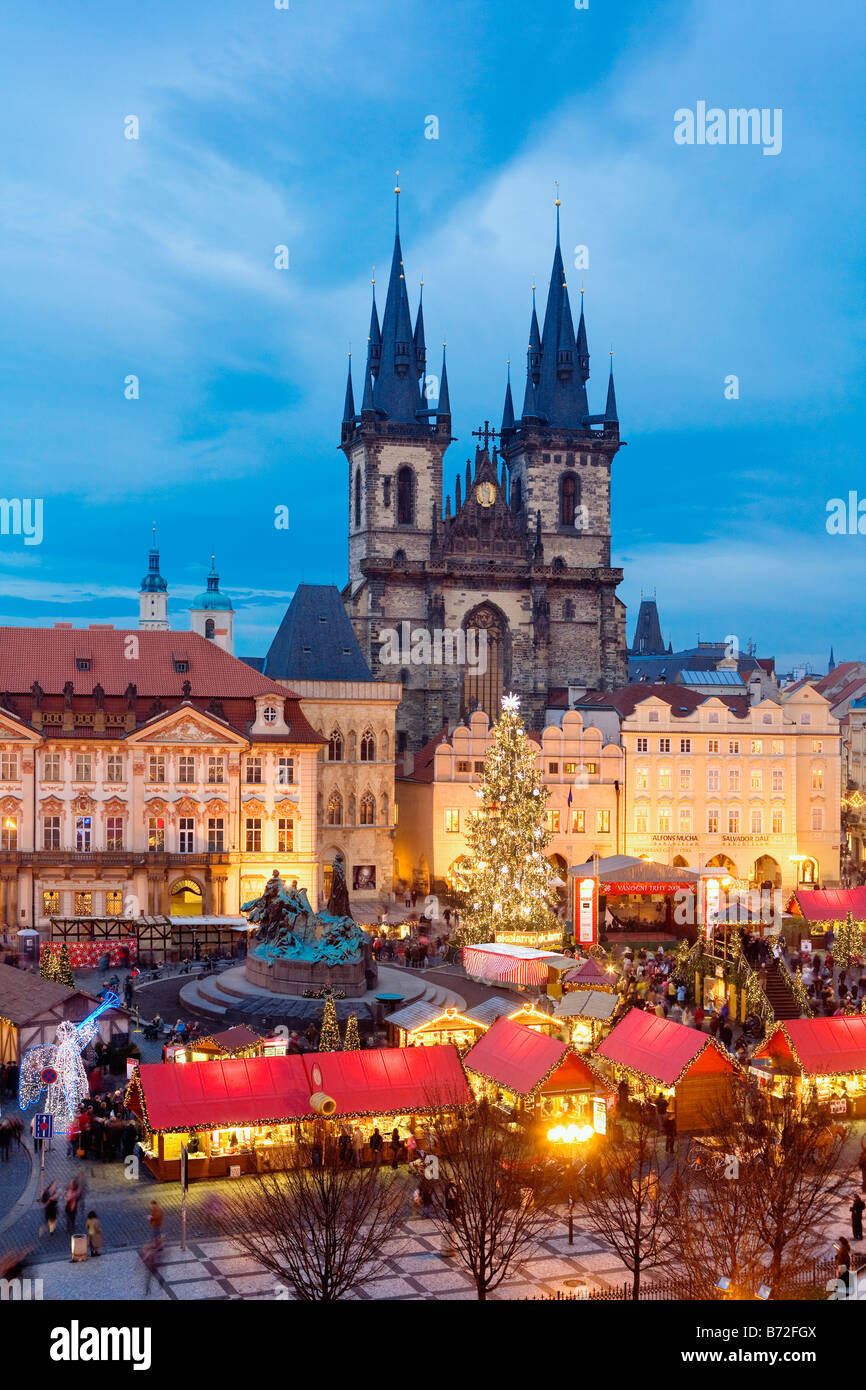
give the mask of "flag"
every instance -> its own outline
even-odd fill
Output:
[[[567,803],[568,807],[571,807],[572,803],[572,790],[570,787],[569,791]]]

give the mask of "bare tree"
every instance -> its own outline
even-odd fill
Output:
[[[377,1167],[353,1168],[341,1163],[336,1146],[329,1138],[316,1147],[316,1165],[310,1148],[299,1147],[285,1171],[258,1174],[249,1185],[237,1190],[223,1224],[226,1235],[304,1301],[334,1301],[344,1297],[360,1280],[371,1277],[382,1265],[386,1246],[399,1230],[404,1193],[402,1185]]]
[[[674,1168],[664,1173],[659,1158],[659,1139],[655,1115],[644,1107],[633,1121],[614,1126],[606,1144],[598,1148],[585,1163],[577,1195],[581,1214],[590,1227],[613,1249],[632,1276],[632,1298],[638,1300],[642,1275],[647,1269],[668,1265],[677,1246],[677,1229],[671,1215],[679,1209],[679,1175]]]
[[[538,1239],[550,1228],[561,1192],[561,1178],[557,1166],[539,1163],[529,1133],[515,1124],[509,1124],[482,1101],[474,1110],[453,1116],[443,1144],[444,1150],[431,1169],[438,1172],[438,1181],[432,1184],[434,1190],[431,1217],[455,1256],[473,1278],[479,1300],[484,1300],[506,1279],[517,1263],[535,1249]]]

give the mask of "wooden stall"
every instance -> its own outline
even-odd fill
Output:
[[[509,1112],[517,1112],[548,1127],[567,1123],[592,1127],[592,1101],[611,1092],[602,1077],[566,1043],[501,1017],[464,1057],[464,1065],[476,1096]]]
[[[389,1045],[394,1047],[427,1046],[438,1044],[452,1044],[462,1051],[471,1046],[485,1030],[486,1026],[453,1006],[443,1009],[441,1005],[426,1001],[416,1001],[388,1016],[385,1021]]]
[[[164,1050],[166,1061],[181,1063],[208,1061],[232,1057],[277,1056],[285,1055],[287,1048],[287,1039],[280,1037],[263,1037],[245,1025],[236,1025],[219,1032],[203,1037],[192,1039],[188,1042],[168,1045]]]
[[[841,1120],[866,1117],[866,1015],[787,1020],[779,1023],[754,1055],[753,1061],[770,1062],[769,1090],[778,1092],[792,1082],[805,1105],[820,1107]]]
[[[633,1007],[613,1028],[593,1054],[595,1061],[607,1063],[613,1078],[625,1080],[633,1098],[653,1100],[660,1091],[666,1096],[680,1132],[708,1130],[714,1104],[728,1092],[740,1070],[730,1056],[710,1035]]]
[[[578,1051],[585,1052],[591,1051],[609,1031],[613,1016],[619,1006],[618,995],[595,989],[568,992],[558,1003],[554,1011],[557,1021],[568,1029],[569,1038]]]
[[[593,958],[587,958],[576,965],[563,976],[563,992],[593,990],[611,993],[616,993],[617,973],[613,966],[606,968]]]
[[[64,1020],[78,1023],[95,1010],[100,1001],[88,993],[7,965],[0,965],[0,1062],[17,1064],[31,1047],[54,1042],[58,1025]],[[98,1020],[100,1036],[105,1044],[128,1042],[130,1014],[125,1008],[119,1007],[101,1014]]]

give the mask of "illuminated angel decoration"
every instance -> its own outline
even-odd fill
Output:
[[[19,1080],[19,1103],[22,1110],[38,1103],[44,1091],[47,1095],[42,1108],[53,1115],[55,1133],[67,1133],[89,1094],[89,1084],[82,1056],[85,1049],[98,1033],[97,1018],[108,1009],[119,1007],[121,1003],[115,994],[106,991],[101,1005],[77,1025],[65,1019],[59,1024],[54,1042],[35,1046],[26,1053],[22,1061]]]
[[[520,705],[520,700],[517,694],[511,692],[501,697],[501,704],[503,711],[510,713],[515,713],[519,711]]]

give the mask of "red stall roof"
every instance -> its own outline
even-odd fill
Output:
[[[756,1057],[791,1057],[807,1075],[828,1075],[866,1071],[866,1015],[789,1020],[779,1024],[756,1053]]]
[[[612,1030],[596,1050],[595,1054],[632,1071],[648,1077],[666,1086],[673,1086],[709,1048],[719,1055],[713,1058],[713,1069],[733,1069],[733,1063],[713,1038],[697,1030],[633,1007]]]
[[[228,1059],[171,1065],[147,1064],[137,1068],[128,1090],[129,1103],[152,1131],[178,1130],[289,1121],[314,1117],[309,1098],[318,1090],[336,1100],[336,1116],[358,1114],[380,1115],[409,1113],[468,1103],[471,1096],[457,1050],[448,1044],[429,1047]]]
[[[518,1095],[527,1096],[534,1094],[559,1066],[569,1049],[567,1044],[501,1016],[465,1055],[464,1064],[467,1070],[473,1072]]]
[[[616,976],[608,971],[592,958],[587,958],[563,976],[563,983],[578,984],[585,988],[603,988],[609,991],[613,991],[615,987],[614,983]]]
[[[849,910],[857,922],[866,919],[866,885],[847,889],[817,890],[797,890],[793,896],[804,917],[811,922],[844,921]]]

